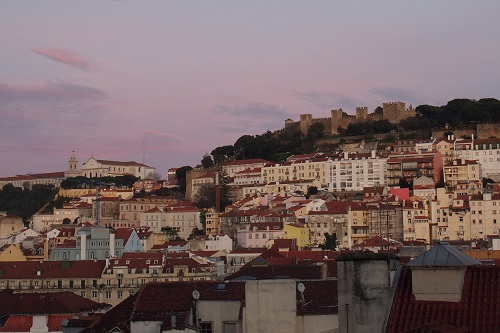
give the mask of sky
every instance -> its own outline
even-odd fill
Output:
[[[366,106],[370,112],[384,102],[401,101],[409,105],[443,105],[455,98],[500,98],[500,0],[475,1],[455,0],[431,1],[336,1],[270,0],[240,1],[95,0],[75,1],[2,0],[0,4],[0,178],[20,174],[65,171],[74,150],[80,165],[92,157],[105,160],[134,161],[153,166],[164,178],[169,168],[199,164],[204,154],[220,146],[231,145],[242,135],[256,135],[283,128],[285,119],[299,120],[300,114],[309,113],[318,118],[329,117],[331,109],[341,109],[353,115],[357,106]]]

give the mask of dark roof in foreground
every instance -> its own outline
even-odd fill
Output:
[[[0,293],[0,313],[5,314],[28,315],[57,314],[76,314],[84,312],[91,312],[109,308],[110,304],[98,303],[70,292],[38,293],[15,293],[11,290],[5,290]]]
[[[407,263],[406,266],[419,267],[459,267],[475,265],[480,265],[481,263],[467,255],[455,247],[446,242],[439,242],[432,248],[418,256],[413,260]]]
[[[453,302],[416,300],[412,292],[412,274],[411,267],[403,267],[399,281],[394,295],[392,308],[388,320],[386,332],[391,333],[438,332],[448,332],[452,333],[465,332],[500,332],[500,270],[499,266],[480,265],[467,267],[465,274],[461,300],[457,302]],[[441,324],[454,330],[437,330]]]

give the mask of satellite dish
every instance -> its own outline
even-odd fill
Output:
[[[303,283],[299,283],[297,286],[298,291],[300,292],[304,292],[305,288],[305,285]]]
[[[196,290],[195,289],[192,293],[193,298],[196,300],[198,300],[200,297],[200,293]]]

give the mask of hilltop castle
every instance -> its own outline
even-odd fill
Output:
[[[356,115],[349,115],[341,109],[337,109],[331,110],[331,118],[313,118],[311,114],[301,114],[298,124],[301,132],[306,135],[308,130],[311,125],[317,122],[320,122],[324,124],[325,130],[328,134],[338,134],[338,127],[346,128],[350,124],[363,121],[374,121],[387,119],[390,122],[395,124],[404,119],[415,116],[416,113],[412,106],[407,110],[404,102],[391,102],[383,103],[383,110],[380,114],[375,112],[368,114],[368,107],[356,107]],[[297,122],[287,118],[285,121],[285,128]]]

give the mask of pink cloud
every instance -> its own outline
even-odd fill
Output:
[[[33,52],[58,62],[63,63],[72,67],[87,71],[95,70],[96,66],[95,64],[87,60],[82,56],[66,50],[50,48],[32,48]]]

